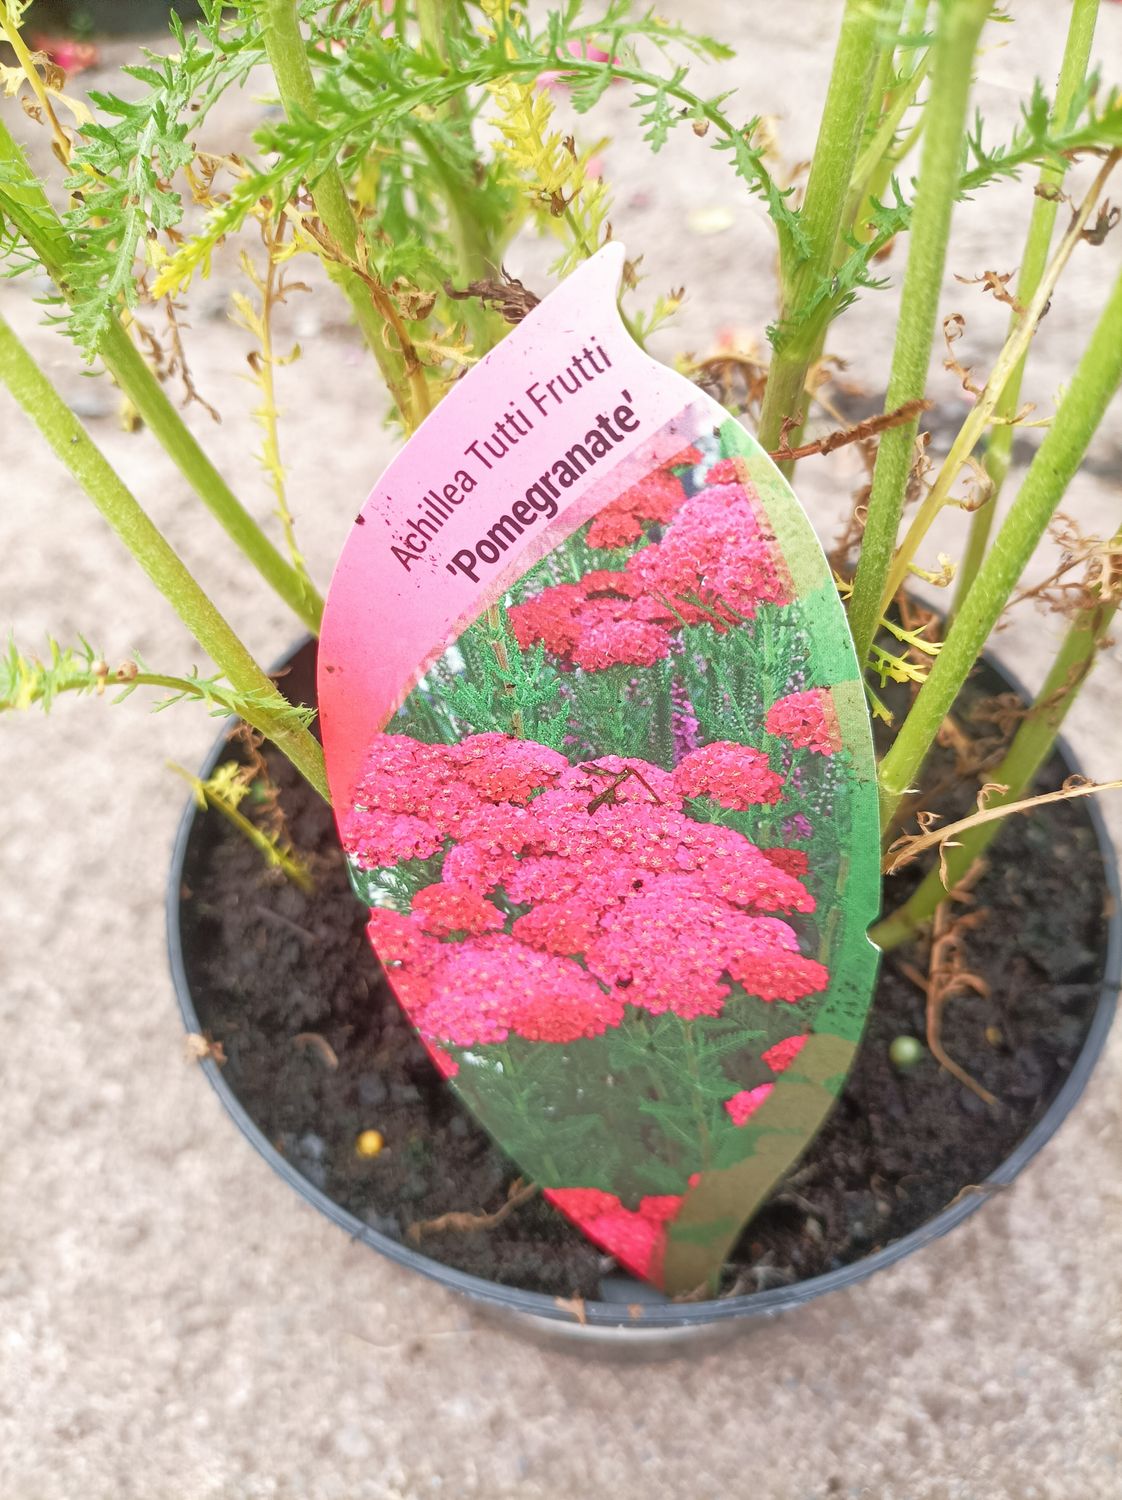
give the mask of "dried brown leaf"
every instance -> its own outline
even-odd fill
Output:
[[[979,277],[968,277],[955,274],[955,280],[964,285],[980,285],[1000,302],[1012,308],[1019,313],[1023,313],[1025,309],[1007,288],[1015,273],[1001,273],[991,270],[985,270]]]

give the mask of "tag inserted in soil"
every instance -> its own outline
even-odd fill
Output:
[[[872,992],[876,955],[865,935],[879,898],[877,796],[868,718],[847,625],[825,557],[790,488],[755,440],[714,402],[636,347],[617,316],[616,297],[624,250],[612,243],[573,274],[460,382],[389,466],[359,515],[334,574],[320,643],[319,692],[327,763],[338,824],[356,890],[371,908],[370,937],[400,1001],[450,1085],[545,1196],[629,1270],[674,1295],[711,1283],[742,1226],[819,1128],[848,1072]]]

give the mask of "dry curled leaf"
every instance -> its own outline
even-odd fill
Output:
[[[926,850],[950,841],[969,829],[1008,816],[1034,810],[1045,805],[1106,791],[1122,789],[1122,779],[1098,783],[1092,782],[1079,775],[1067,777],[1060,791],[1024,798],[995,807],[989,806],[942,828],[911,835],[906,834],[895,840],[886,852],[882,868],[885,874],[895,874]],[[989,790],[993,791],[997,784],[991,784]]]
[[[974,705],[970,713],[971,721],[980,724],[992,724],[1003,739],[1010,738],[1024,719],[1031,711],[1017,693],[1007,692],[980,700]]]
[[[905,403],[889,411],[869,417],[851,427],[834,431],[823,437],[794,448],[787,445],[788,433],[802,425],[802,414],[784,420],[781,430],[779,447],[769,454],[775,461],[794,460],[813,455],[826,455],[846,445],[865,441],[895,427],[905,425],[932,407],[933,403],[924,399],[916,399]]]
[[[1122,603],[1122,532],[1109,539],[1083,533],[1075,521],[1064,513],[1058,513],[1049,530],[1060,551],[1060,559],[1053,571],[1039,583],[1020,590],[1011,600],[1009,607],[1031,599],[1070,620],[1083,611],[1103,605],[1112,606]],[[1080,577],[1069,577],[1081,567],[1084,571]]]
[[[540,298],[502,268],[499,279],[482,279],[470,282],[464,289],[457,289],[450,282],[446,282],[444,288],[447,295],[454,300],[476,299],[496,311],[510,324],[517,324],[539,303]]]
[[[987,269],[979,276],[971,278],[955,274],[955,280],[964,285],[980,285],[1000,302],[1020,313],[1024,312],[1024,307],[1008,289],[1008,284],[1013,279],[1014,272],[1002,273]]]
[[[1081,239],[1095,247],[1102,245],[1108,235],[1117,224],[1122,213],[1122,209],[1105,202],[1099,207],[1095,223],[1084,228],[1081,233]]]
[[[978,399],[983,395],[983,388],[973,380],[973,367],[966,366],[953,354],[953,346],[963,337],[966,327],[966,319],[961,313],[953,312],[943,318],[943,333],[947,351],[943,367],[958,377],[965,391]]]

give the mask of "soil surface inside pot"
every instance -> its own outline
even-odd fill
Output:
[[[214,814],[197,820],[185,870],[182,925],[187,974],[203,1030],[225,1051],[224,1076],[264,1134],[305,1177],[368,1224],[437,1260],[495,1282],[559,1296],[599,1297],[601,1277],[615,1265],[539,1197],[487,1228],[420,1227],[447,1214],[487,1215],[502,1207],[518,1170],[461,1108],[438,1075],[388,989],[364,937],[365,913],[350,890],[330,811],[277,754],[265,751],[294,845],[314,865],[317,886],[311,896],[264,868],[255,848]],[[963,936],[964,963],[989,989],[988,999],[966,990],[945,1009],[942,1038],[950,1056],[999,1101],[991,1107],[924,1054],[919,1064],[902,1073],[888,1059],[893,1038],[925,1035],[924,998],[914,973],[926,974],[928,953],[919,945],[886,956],[864,1040],[843,1094],[825,1128],[746,1230],[726,1267],[722,1292],[749,1292],[799,1281],[852,1262],[914,1229],[997,1168],[1045,1111],[1080,1052],[1097,999],[1106,939],[1103,868],[1095,833],[1082,804],[1074,801],[1009,820],[974,896],[987,915]],[[953,753],[942,748],[930,763],[924,805],[950,820],[972,809],[979,777],[957,775]],[[890,910],[912,890],[919,875],[910,870],[887,882],[885,908]],[[997,748],[992,723],[958,721],[975,746]],[[360,1131],[379,1130],[386,1145],[373,1159],[355,1152]],[[1004,681],[986,669],[975,678],[973,698],[1005,691]],[[1039,781],[1041,790],[1060,786],[1066,768],[1055,758]]]

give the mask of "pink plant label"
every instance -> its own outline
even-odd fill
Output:
[[[392,462],[356,519],[330,588],[319,656],[319,698],[331,791],[354,886],[371,909],[369,937],[399,1000],[448,1083],[544,1195],[625,1268],[673,1295],[716,1286],[732,1243],[821,1125],[850,1068],[871,995],[877,957],[865,934],[879,901],[877,800],[868,716],[845,618],[823,553],[789,486],[755,440],[716,403],[644,353],[625,332],[615,302],[625,252],[613,243],[580,267],[461,381]]]

